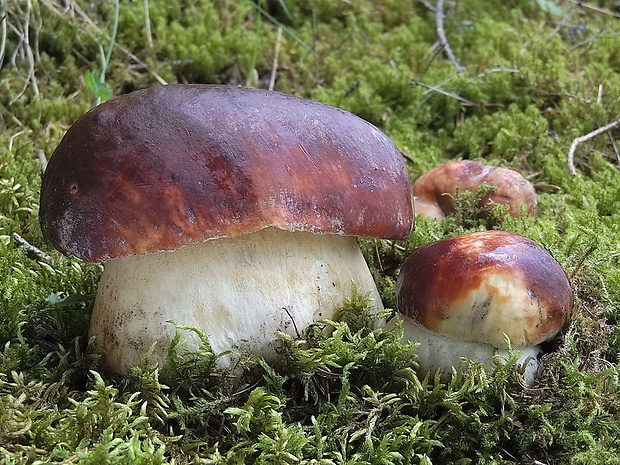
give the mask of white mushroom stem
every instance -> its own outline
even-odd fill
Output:
[[[434,373],[440,369],[442,374],[442,379],[447,380],[452,373],[453,368],[457,368],[467,359],[482,364],[485,370],[489,371],[493,369],[496,361],[506,361],[509,356],[508,348],[498,348],[488,344],[464,341],[434,333],[429,332],[411,318],[404,315],[398,315],[387,324],[388,328],[393,326],[399,317],[402,321],[404,335],[403,340],[420,343],[416,351],[421,370],[425,373]],[[539,345],[519,349],[521,355],[517,362],[523,369],[523,376],[525,384],[530,387],[533,383],[539,366],[538,356],[542,351]]]
[[[371,275],[355,239],[347,236],[321,235],[268,228],[257,232],[232,238],[216,239],[182,248],[173,252],[162,252],[111,259],[107,262],[99,285],[89,332],[104,349],[104,364],[114,372],[125,373],[146,354],[151,345],[156,342],[153,360],[163,363],[175,330],[170,321],[199,328],[207,333],[213,352],[246,351],[272,359],[275,355],[275,334],[279,331],[295,336],[311,323],[320,319],[333,317],[335,311],[350,295],[353,281],[362,292],[370,292],[377,310],[382,309],[382,304]],[[193,333],[187,333],[187,349],[196,350],[201,343]],[[234,356],[220,358],[220,367],[230,366]]]

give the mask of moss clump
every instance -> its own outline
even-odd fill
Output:
[[[620,184],[617,127],[579,144],[575,153],[576,176],[570,175],[566,156],[574,139],[616,120],[620,112],[620,27],[614,16],[602,10],[551,0],[525,0],[510,4],[485,0],[444,2],[444,26],[451,48],[464,71],[459,73],[437,44],[436,15],[423,2],[385,1],[264,0],[241,2],[222,0],[120,2],[118,33],[104,80],[114,95],[166,82],[203,82],[267,87],[274,73],[276,89],[349,109],[383,128],[407,155],[412,180],[441,162],[463,157],[517,169],[539,187],[539,216],[512,218],[499,209],[484,219],[475,218],[476,193],[460,194],[454,216],[443,222],[422,219],[407,242],[360,241],[387,308],[394,308],[395,279],[406,256],[417,247],[442,238],[482,229],[504,229],[524,234],[545,246],[566,269],[575,293],[575,310],[563,334],[550,343],[542,377],[532,389],[523,388],[514,375],[516,358],[488,373],[471,363],[446,384],[432,376],[420,379],[416,373],[415,346],[400,344],[401,329],[373,329],[363,296],[353,294],[339,321],[318,323],[298,339],[281,338],[282,362],[278,367],[248,358],[243,375],[217,372],[208,347],[196,354],[172,354],[166,385],[148,357],[123,379],[99,371],[96,343],[86,338],[90,306],[102,268],[62,256],[45,243],[38,226],[38,195],[41,169],[69,125],[97,101],[86,85],[85,74],[102,72],[101,55],[110,42],[114,3],[6,0],[2,7],[6,35],[0,79],[0,454],[0,463],[241,463],[370,464],[491,463],[608,464],[620,462],[620,372]],[[50,256],[28,254],[14,239],[15,233]],[[283,29],[274,70],[279,27]],[[179,327],[180,338],[190,328]]]

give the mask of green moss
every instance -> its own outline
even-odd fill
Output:
[[[115,95],[163,82],[213,82],[266,87],[273,68],[278,26],[285,27],[279,49],[276,89],[346,108],[383,128],[407,155],[412,180],[440,162],[464,157],[517,169],[538,185],[539,215],[513,219],[498,210],[488,219],[476,219],[476,193],[459,195],[457,211],[448,221],[420,220],[408,241],[360,240],[362,247],[387,309],[395,308],[395,281],[405,257],[417,247],[442,238],[481,229],[500,228],[524,234],[546,247],[566,269],[575,293],[575,308],[566,329],[550,344],[544,372],[534,389],[524,389],[514,376],[514,359],[488,373],[472,363],[446,384],[431,375],[421,380],[416,374],[415,347],[400,344],[401,330],[370,329],[377,317],[368,314],[363,296],[353,294],[338,322],[323,322],[297,339],[281,338],[282,364],[273,367],[257,359],[246,360],[244,375],[214,371],[215,355],[206,350],[176,358],[166,386],[147,357],[129,376],[120,378],[98,371],[98,351],[86,336],[90,307],[102,268],[58,255],[43,238],[37,221],[41,160],[50,157],[68,126],[93,105],[94,97],[85,87],[84,74],[101,68],[101,50],[109,44],[113,4],[76,1],[61,11],[53,1],[6,1],[7,38],[0,84],[0,463],[348,463],[576,463],[618,463],[620,316],[620,180],[615,129],[580,143],[575,153],[576,177],[568,171],[568,151],[573,140],[617,119],[620,112],[620,29],[613,16],[573,5],[547,0],[524,0],[507,4],[489,0],[446,2],[444,26],[453,51],[465,71],[459,74],[437,46],[435,15],[424,4],[402,0],[371,2],[272,0],[237,2],[227,0],[121,1],[119,32],[105,80]],[[27,254],[12,238],[14,232],[52,257],[48,260]],[[19,32],[29,27],[28,43]]]

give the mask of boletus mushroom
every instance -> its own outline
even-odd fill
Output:
[[[416,180],[413,186],[415,199],[415,214],[424,217],[443,219],[453,211],[455,206],[455,197],[458,192],[468,191],[477,192],[483,184],[495,187],[485,194],[478,204],[482,217],[486,214],[485,207],[492,203],[507,205],[509,215],[516,217],[521,214],[523,208],[528,215],[535,215],[537,211],[537,197],[533,185],[518,172],[508,168],[489,166],[477,161],[465,160],[456,160],[441,164],[425,173]]]
[[[106,262],[97,293],[89,331],[104,348],[103,365],[113,372],[125,373],[156,343],[153,358],[162,363],[175,330],[170,320],[204,330],[215,353],[245,351],[274,359],[274,338],[277,330],[294,335],[319,318],[328,318],[350,293],[353,281],[362,292],[370,292],[377,310],[383,305],[354,236],[403,239],[411,233],[413,218],[412,194],[404,162],[392,141],[371,124],[341,109],[276,92],[221,86],[195,85],[168,85],[133,92],[97,106],[72,125],[50,159],[42,181],[40,217],[43,234],[58,250],[90,262]],[[189,333],[186,346],[195,349],[200,342]],[[234,357],[222,358],[221,366],[229,366]]]
[[[419,342],[418,359],[421,369],[427,373],[441,369],[445,379],[465,358],[481,363],[488,369],[492,367],[495,354],[506,355],[508,338],[512,347],[521,351],[519,363],[524,365],[525,383],[531,385],[538,367],[538,356],[542,351],[540,344],[552,338],[561,330],[572,307],[572,292],[568,278],[559,263],[539,244],[519,234],[502,231],[483,231],[445,239],[418,248],[406,259],[397,281],[397,308],[403,323],[405,340]]]

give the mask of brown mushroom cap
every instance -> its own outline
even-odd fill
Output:
[[[495,186],[494,190],[487,193],[480,201],[478,207],[482,208],[491,202],[509,206],[508,214],[514,217],[519,216],[523,205],[527,214],[535,215],[537,211],[537,201],[535,189],[532,184],[516,171],[506,168],[489,166],[477,161],[465,160],[457,160],[442,164],[428,171],[415,181],[413,188],[416,201],[416,213],[426,217],[443,218],[454,210],[454,198],[458,191],[471,191],[476,192],[484,184]]]
[[[421,247],[412,253],[405,262],[397,282],[397,305],[400,312],[410,317],[431,332],[464,341],[490,344],[499,349],[505,345],[504,334],[509,337],[514,347],[520,348],[538,344],[555,336],[561,329],[572,306],[572,294],[568,278],[559,263],[543,248],[535,242],[519,234],[502,231],[484,231],[446,239]]]
[[[232,237],[272,226],[286,230],[401,239],[410,235],[413,221],[413,203],[409,179],[399,151],[390,139],[371,124],[346,111],[323,104],[275,92],[223,86],[193,85],[169,85],[140,90],[101,104],[80,118],[69,130],[50,159],[42,181],[40,222],[45,237],[60,251],[93,262],[126,255],[172,249],[218,237]]]

